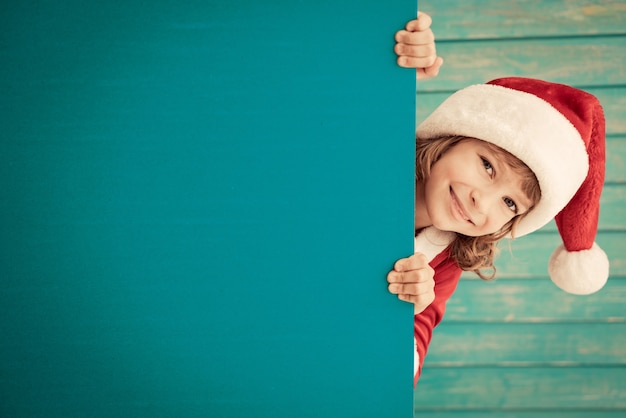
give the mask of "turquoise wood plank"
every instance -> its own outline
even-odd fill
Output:
[[[626,135],[620,135],[614,136],[607,137],[607,147],[606,154],[607,152],[606,171],[606,181],[611,182],[615,182],[626,183]]]
[[[626,230],[626,207],[623,206],[626,199],[626,184],[620,183],[605,184],[602,194],[600,203],[601,207],[601,212],[599,222],[599,229],[607,231],[621,231]],[[616,170],[615,166],[621,163],[621,159],[622,155],[619,155],[615,147],[611,146],[607,153],[608,159],[613,161],[608,165],[607,170],[611,173],[617,172],[617,176],[624,176],[623,172]],[[610,145],[614,144],[614,141],[609,141]],[[608,175],[613,179],[613,174]],[[612,153],[615,149],[615,154]]]
[[[467,410],[445,411],[428,411],[426,412],[416,411],[415,416],[417,418],[421,417],[436,418],[591,418],[623,418],[626,413],[626,409],[615,410],[595,409],[572,410],[563,408],[559,410],[520,410],[514,411],[497,408],[489,410]]]
[[[622,87],[613,87],[609,88],[586,88],[584,89],[595,95],[599,100],[604,108],[606,120],[606,129],[608,135],[618,135],[623,136],[626,132],[626,88]],[[450,95],[454,90],[447,91],[443,92],[426,94],[421,91],[417,93],[416,102],[416,119],[418,123],[426,117]],[[490,78],[483,78],[480,83],[488,81]],[[461,88],[466,86],[464,85],[458,87]],[[502,76],[509,74],[499,74]]]
[[[441,410],[470,410],[474,409],[523,410],[566,411],[580,409],[626,409],[626,368],[622,367],[607,368],[603,367],[567,367],[557,368],[535,367],[511,368],[425,368],[415,393],[415,416]]]
[[[573,366],[626,366],[626,323],[599,323],[587,322],[579,323],[474,323],[445,321],[435,330],[425,367],[457,367],[480,366],[521,367],[542,365],[546,367]]]
[[[456,291],[447,304],[445,322],[531,322],[535,323],[546,322],[577,322],[581,321],[600,322],[626,322],[626,280],[622,277],[612,277],[601,291],[585,296],[570,295],[557,288],[547,276],[533,279],[506,279],[489,282],[463,278],[460,282]]]
[[[420,2],[420,8],[433,16],[434,21],[433,26],[439,40],[452,40],[459,39],[468,40],[509,37],[520,38],[536,37],[611,34],[624,34],[623,15],[626,10],[624,2],[619,0],[592,2],[584,0],[554,0],[548,1],[524,0],[513,3],[494,0],[483,1],[479,0],[460,1],[456,0],[426,0]]]
[[[442,43],[437,46],[437,53],[444,58],[445,64],[437,78],[418,83],[418,91],[432,91],[456,89],[469,85],[504,76],[527,76],[567,84],[591,87],[610,85],[623,85],[626,75],[626,58],[623,53],[626,48],[626,35],[618,37],[580,37],[561,39],[530,39]]]
[[[0,178],[2,182],[0,253],[0,373],[0,416],[93,417],[130,416],[236,417],[401,416],[410,414],[412,372],[411,307],[388,295],[384,278],[394,259],[412,249],[414,75],[397,68],[392,50],[393,34],[415,10],[415,2],[376,2],[204,1],[111,2],[100,3],[35,1],[2,6],[0,98]]]
[[[496,279],[543,277],[547,276],[547,269],[549,258],[553,252],[562,242],[560,237],[556,231],[540,231],[529,235],[512,240],[504,240],[499,244],[500,254],[495,263],[497,270]],[[605,251],[610,261],[610,276],[626,276],[626,256],[624,252],[626,240],[624,232],[600,231],[596,237],[596,241]],[[464,277],[478,277],[470,273],[464,273]]]

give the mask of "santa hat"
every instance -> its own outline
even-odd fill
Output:
[[[600,196],[604,180],[605,162],[605,123],[602,109],[597,98],[586,92],[569,86],[528,78],[511,77],[494,80],[486,84],[470,86],[455,93],[440,105],[417,129],[417,136],[426,139],[450,135],[458,135],[477,138],[497,145],[519,158],[533,171],[538,180],[542,197],[531,212],[522,219],[515,232],[515,236],[522,236],[539,229],[554,218],[563,241],[550,258],[548,271],[553,282],[568,293],[587,294],[597,291],[606,283],[609,273],[609,263],[606,254],[594,241],[597,232]]]

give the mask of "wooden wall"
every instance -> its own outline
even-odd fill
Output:
[[[439,53],[446,61],[438,79],[418,83],[417,104],[417,122],[421,120],[452,92],[467,85],[509,75],[536,77],[573,85],[597,95],[605,109],[607,124],[607,173],[597,242],[605,249],[611,262],[610,279],[605,288],[592,296],[571,296],[556,288],[547,277],[547,259],[560,240],[553,223],[532,235],[502,246],[502,255],[497,264],[499,273],[496,282],[485,282],[465,274],[457,291],[450,301],[446,318],[435,334],[414,399],[416,416],[433,417],[621,417],[626,415],[626,212],[624,205],[626,192],[626,1],[498,1],[422,0],[419,9],[432,14]]]

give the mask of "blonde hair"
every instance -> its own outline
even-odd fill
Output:
[[[488,280],[494,278],[496,272],[494,261],[498,253],[497,243],[503,238],[508,235],[514,236],[516,226],[540,199],[541,195],[539,184],[536,177],[530,168],[514,155],[495,145],[488,142],[482,141],[500,159],[509,165],[512,170],[522,178],[521,189],[531,201],[533,205],[523,214],[517,215],[495,233],[477,237],[467,236],[457,233],[455,238],[451,245],[451,256],[461,269],[474,272],[482,279]],[[477,139],[463,136],[448,136],[432,139],[416,138],[416,180],[422,182],[429,178],[432,166],[440,159],[443,154],[456,145],[465,140]],[[485,268],[492,271],[488,274],[484,273]]]

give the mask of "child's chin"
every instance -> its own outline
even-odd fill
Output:
[[[467,236],[478,236],[473,234],[470,228],[464,228],[464,225],[459,225],[458,222],[438,222],[434,221],[433,224],[434,227],[442,231],[451,232]]]

